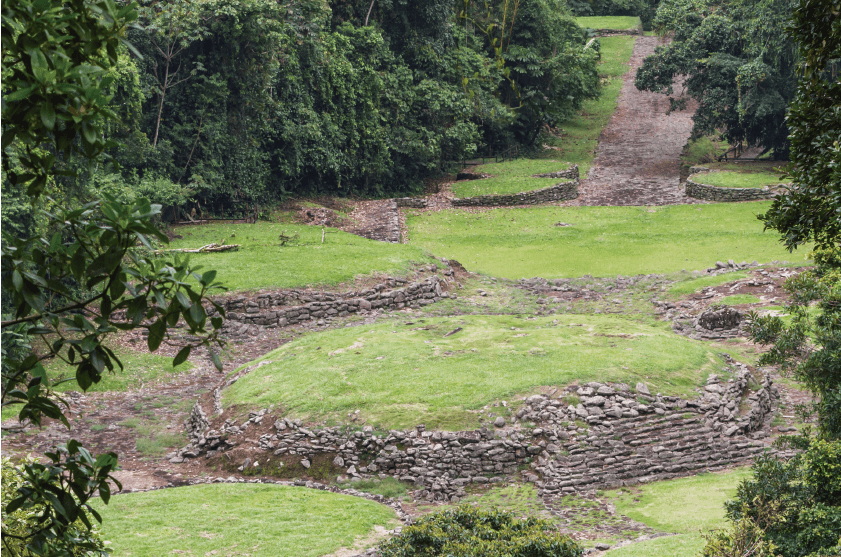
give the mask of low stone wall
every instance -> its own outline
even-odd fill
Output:
[[[763,188],[727,188],[697,183],[688,177],[685,184],[686,190],[686,195],[693,198],[721,202],[730,202],[747,201],[767,199],[773,198],[777,196],[777,192],[767,187]]]
[[[570,182],[563,183],[543,189],[507,195],[486,195],[468,198],[452,199],[452,206],[505,206],[541,204],[556,201],[564,201],[578,198],[578,188],[581,182],[577,179]]]
[[[637,28],[630,28],[625,30],[609,29],[595,29],[594,31],[597,36],[604,36],[627,35],[642,35],[641,29]]]
[[[428,206],[428,202],[426,198],[422,197],[406,197],[402,198],[395,198],[394,201],[397,207],[422,208],[426,208]]]
[[[664,479],[747,461],[768,448],[760,439],[778,393],[767,374],[761,388],[745,398],[750,376],[747,369],[739,366],[734,377],[725,383],[713,375],[694,400],[651,394],[642,382],[633,391],[628,385],[595,383],[569,387],[554,395],[531,395],[512,418],[498,417],[492,426],[472,431],[427,431],[423,425],[404,431],[376,432],[370,425],[357,432],[348,427],[305,428],[300,420],[270,417],[266,409],[251,413],[241,425],[228,418],[218,430],[212,429],[198,403],[187,424],[192,444],[168,456],[173,463],[205,455],[208,459],[236,446],[250,450],[241,468],[278,456],[308,469],[316,456],[329,459],[337,473],[355,477],[385,474],[416,485],[416,499],[456,502],[465,495],[465,485],[501,482],[518,474],[535,483],[543,496]],[[574,407],[564,402],[572,395],[580,400]],[[246,371],[223,384],[229,387]],[[751,404],[744,412],[744,401]],[[261,435],[251,432],[260,427]]]
[[[330,320],[335,317],[344,317],[355,312],[380,308],[399,309],[407,307],[418,307],[431,304],[449,296],[442,288],[439,277],[434,275],[424,280],[410,283],[403,279],[394,278],[368,289],[338,293],[289,290],[260,294],[255,297],[240,296],[219,298],[214,300],[226,310],[226,321],[271,328],[281,327],[314,319]],[[213,308],[207,308],[209,316],[214,313]],[[447,268],[443,274],[453,273]]]
[[[578,165],[572,165],[569,169],[561,171],[557,171],[549,173],[539,174],[532,175],[533,178],[559,178],[576,179],[580,178],[580,174]]]

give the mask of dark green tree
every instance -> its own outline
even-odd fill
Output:
[[[798,56],[795,43],[781,31],[790,17],[795,0],[739,0],[723,2],[718,0],[665,0],[660,3],[653,25],[662,33],[673,34],[670,45],[658,47],[654,55],[647,58],[637,72],[635,84],[638,89],[669,95],[672,110],[685,107],[689,97],[699,102],[694,117],[693,136],[720,133],[729,143],[773,149],[776,159],[785,160],[788,156],[788,130],[786,124],[787,107],[794,95],[797,81],[795,71]],[[677,76],[687,76],[682,89],[676,96],[673,83]]]
[[[48,206],[43,225],[30,237],[20,229],[7,231],[4,223],[2,251],[2,294],[12,313],[3,315],[2,407],[19,407],[19,417],[40,426],[44,417],[67,423],[62,400],[52,389],[55,384],[42,362],[58,358],[75,368],[75,380],[83,390],[122,365],[108,345],[108,339],[120,330],[147,329],[149,350],[155,351],[179,322],[199,339],[195,345],[210,345],[217,340],[223,317],[208,318],[204,307],[209,293],[219,288],[212,270],[199,275],[187,260],[166,261],[151,256],[151,239],[167,240],[151,221],[161,209],[142,199],[128,205],[109,198],[66,209],[57,200],[43,205],[44,192],[56,187],[56,177],[73,178],[71,171],[58,167],[61,161],[74,156],[94,163],[114,144],[102,136],[108,121],[116,119],[108,92],[115,79],[108,71],[116,65],[121,41],[135,16],[134,5],[120,7],[111,0],[11,0],[2,6],[2,104],[4,189],[25,190],[33,211]],[[38,509],[38,518],[27,532],[2,530],[4,547],[15,554],[23,550],[36,555],[66,555],[86,550],[101,553],[97,540],[78,535],[78,521],[90,529],[90,517],[102,521],[88,502],[96,494],[107,504],[113,485],[120,485],[111,475],[117,464],[117,455],[112,452],[94,457],[74,439],[46,454],[50,463],[27,462],[20,470],[24,481],[3,510]],[[194,344],[181,348],[174,363],[186,360]],[[24,350],[27,340],[39,350]]]

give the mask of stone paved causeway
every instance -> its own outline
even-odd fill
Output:
[[[665,95],[638,91],[634,85],[636,70],[647,56],[651,55],[661,40],[657,37],[638,37],[630,63],[632,69],[624,77],[618,107],[600,138],[596,157],[587,179],[583,180],[579,190],[579,197],[568,205],[610,206],[617,205],[657,205],[694,203],[698,201],[686,197],[680,179],[680,154],[690,135],[695,105],[691,103],[685,110],[666,115],[669,103]],[[676,85],[676,92],[680,92],[680,85]]]

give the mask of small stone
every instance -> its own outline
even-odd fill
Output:
[[[301,465],[306,469],[309,469],[311,465],[310,461],[308,459],[304,459],[301,461]]]
[[[506,419],[501,416],[500,416],[495,419],[494,424],[497,427],[504,427],[506,424]]]
[[[344,465],[344,459],[340,456],[337,455],[333,460],[333,465],[339,467],[343,467]]]
[[[642,394],[646,395],[650,395],[650,392],[648,388],[644,383],[640,382],[638,382],[635,387],[636,392]]]

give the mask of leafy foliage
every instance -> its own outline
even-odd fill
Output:
[[[786,462],[770,457],[759,457],[753,467],[753,478],[740,484],[736,498],[726,504],[728,518],[735,522],[747,519],[764,532],[764,538],[775,546],[775,552],[784,557],[797,557],[810,554],[821,555],[841,542],[841,441],[813,440],[807,451]]]
[[[841,3],[837,0],[803,0],[794,12],[789,32],[800,48],[801,74],[796,96],[791,104],[787,122],[791,132],[791,162],[787,170],[793,182],[786,195],[777,198],[768,212],[760,216],[766,227],[779,231],[783,236],[782,240],[789,251],[811,240],[824,247],[837,245],[841,236],[841,138],[841,36]]]
[[[64,498],[64,511],[75,507],[77,517],[67,529],[64,538],[52,538],[39,547],[26,548],[25,539],[44,522],[39,518],[45,510],[55,512],[58,508],[38,504],[34,504],[13,510],[7,510],[20,490],[28,490],[31,483],[27,478],[28,474],[45,472],[49,474],[54,471],[48,467],[38,465],[34,458],[28,457],[16,466],[8,457],[2,459],[2,503],[3,545],[1,551],[4,557],[13,555],[24,556],[47,553],[59,553],[75,556],[107,555],[104,544],[97,526],[93,524],[91,519],[96,511],[87,507],[78,507],[78,501],[71,495],[69,501],[58,485],[64,479],[60,476],[50,476],[54,482],[52,490],[47,493]]]
[[[422,517],[410,526],[404,527],[401,534],[380,546],[379,553],[382,557],[431,557],[441,555],[462,557],[580,557],[583,549],[570,538],[557,533],[555,527],[549,522],[531,517],[523,519],[516,519],[513,513],[496,510],[479,509],[468,505],[462,505],[455,509],[450,509]]]
[[[788,132],[785,119],[787,107],[795,93],[797,52],[794,43],[781,32],[792,11],[794,0],[737,0],[733,2],[720,2],[716,0],[663,0],[652,23],[661,32],[674,34],[670,45],[658,47],[654,55],[646,59],[638,71],[635,83],[638,89],[669,95],[672,110],[682,109],[691,97],[700,104],[694,116],[694,137],[719,133],[731,144],[760,145],[767,150],[774,149],[775,158],[786,159],[788,152]],[[673,79],[686,74],[685,90],[674,97]]]
[[[149,351],[155,351],[183,318],[184,328],[198,338],[196,344],[182,347],[173,363],[184,362],[194,346],[216,343],[224,312],[218,305],[219,316],[209,319],[204,306],[208,293],[220,288],[213,270],[199,275],[187,260],[166,261],[152,256],[150,239],[168,240],[151,222],[161,209],[142,197],[126,204],[105,193],[103,200],[68,209],[55,199],[42,199],[39,207],[46,207],[41,225],[4,228],[2,250],[3,298],[12,314],[3,318],[2,406],[20,406],[19,418],[40,426],[45,417],[68,424],[53,382],[41,362],[57,357],[76,370],[74,379],[83,390],[122,365],[106,341],[120,330],[147,329]],[[107,92],[116,79],[109,71],[117,65],[120,38],[135,15],[131,6],[118,9],[114,1],[27,0],[6,3],[3,8],[3,64],[10,77],[3,81],[3,147],[4,191],[14,191],[16,206],[29,197],[31,212],[46,189],[56,187],[56,178],[77,176],[67,163],[95,162],[112,143],[101,137],[108,124],[119,117],[108,105],[113,99]],[[88,513],[99,522],[100,517],[87,503],[96,494],[107,504],[111,491],[110,482],[121,488],[111,474],[118,464],[115,452],[94,457],[74,439],[66,444],[47,454],[50,464],[25,463],[13,500],[5,503],[4,513],[37,509],[38,515],[31,527],[13,532],[3,523],[3,535],[38,555],[66,555],[71,548],[101,551],[97,539],[78,532],[93,528]],[[38,351],[24,349],[37,343]],[[138,243],[148,251],[137,250]]]

